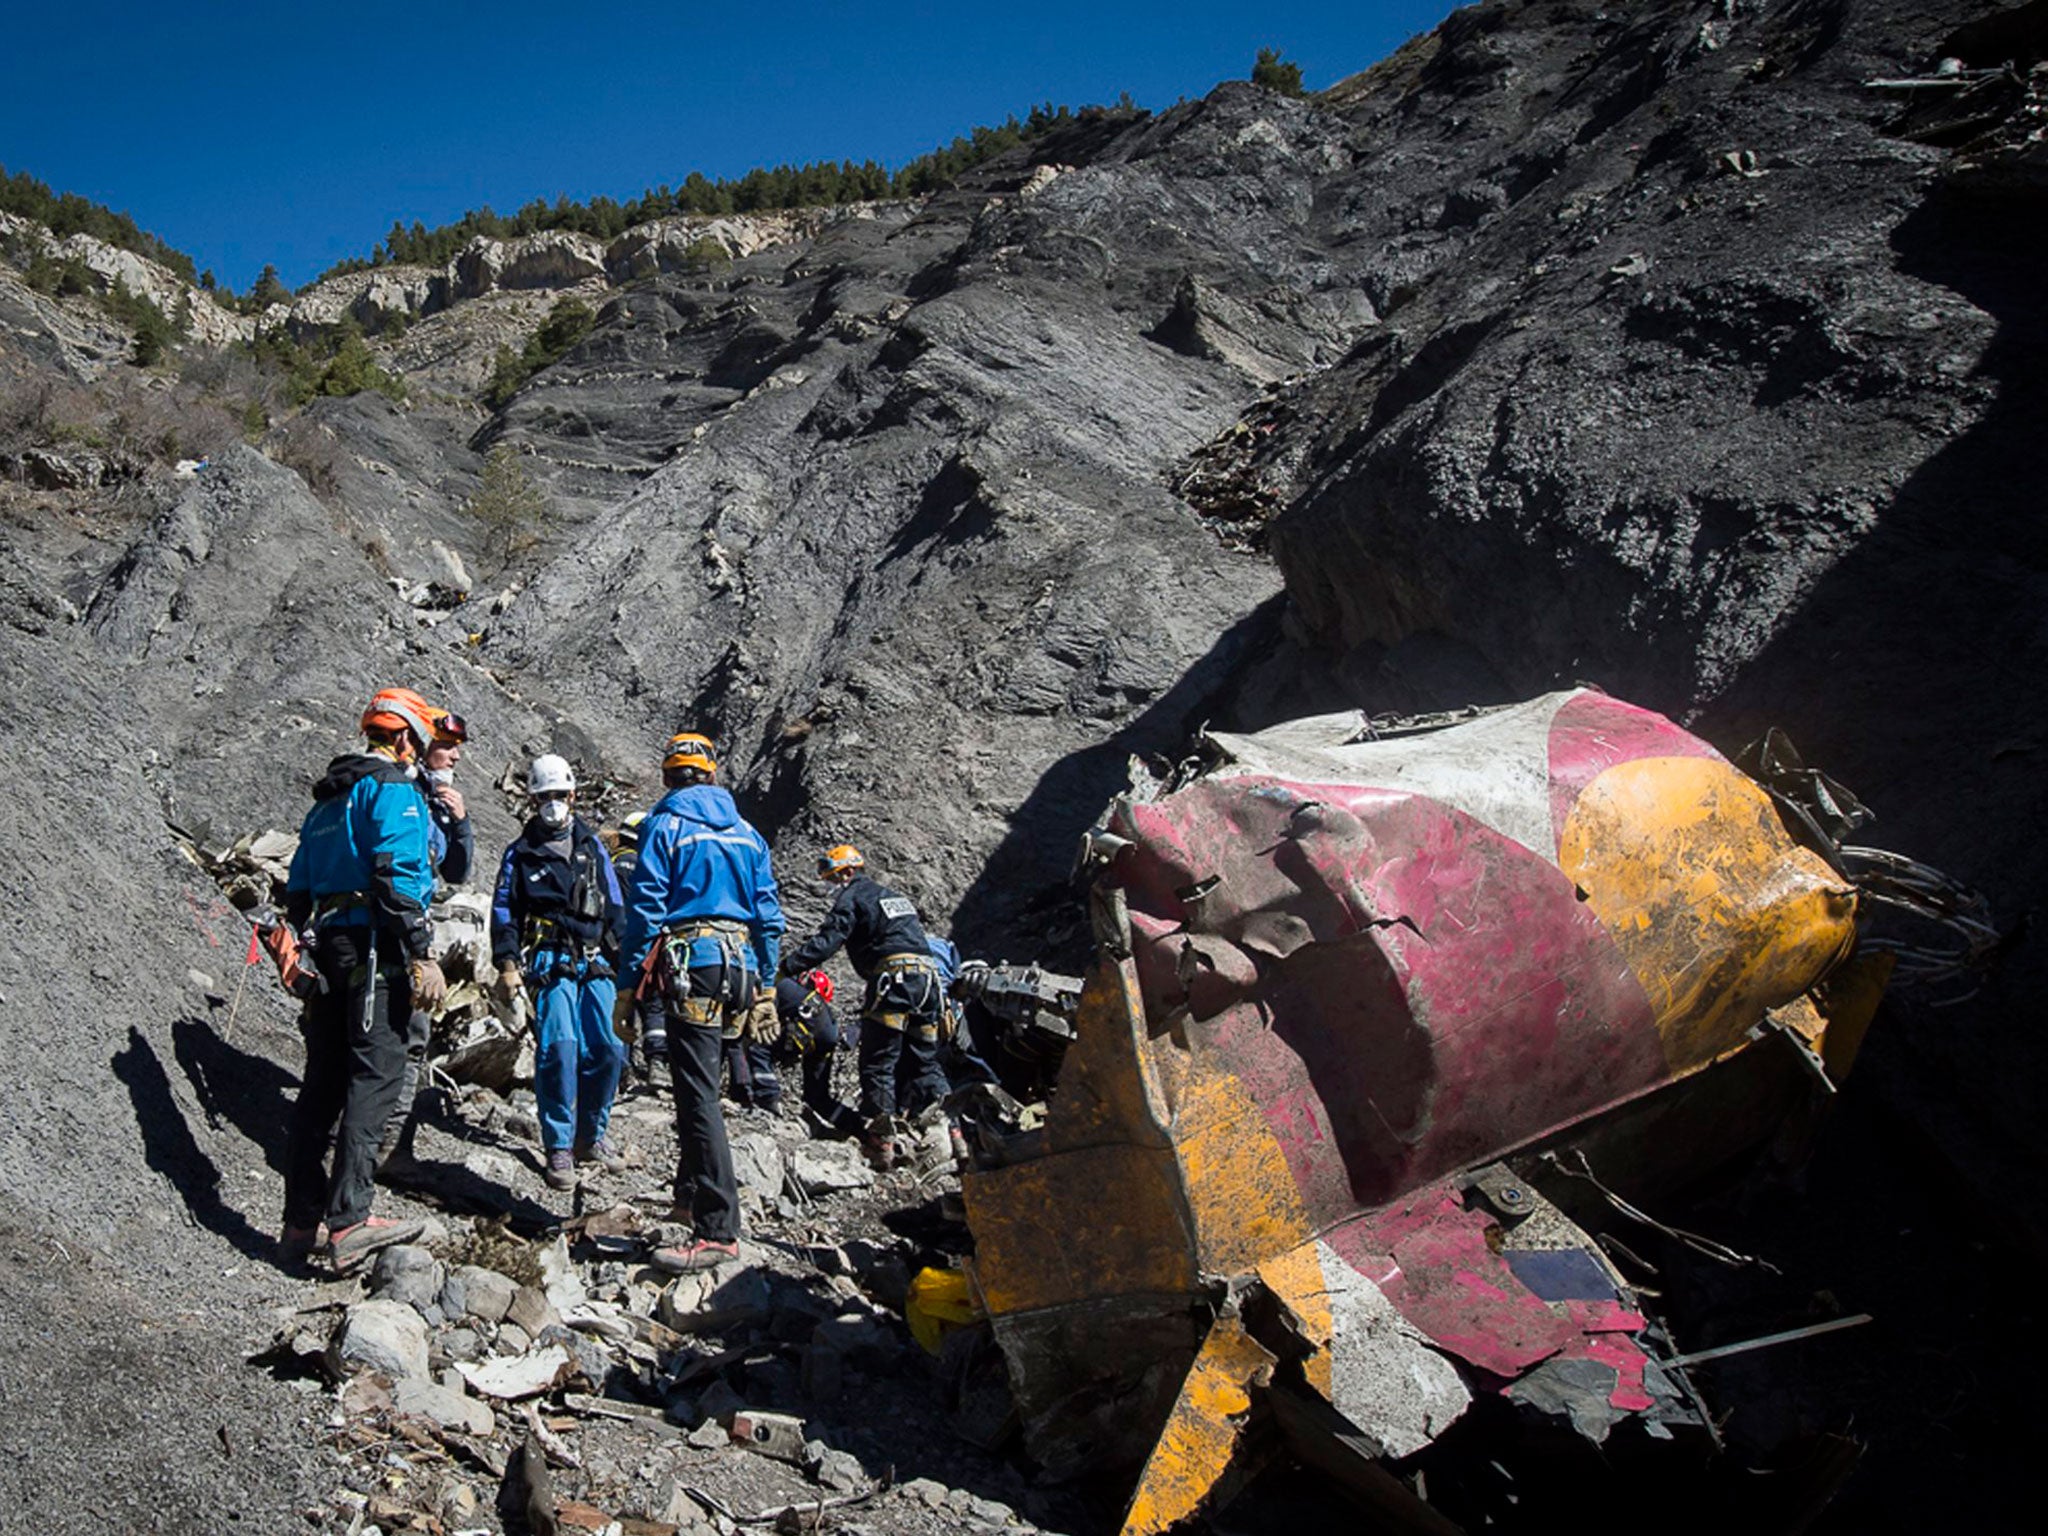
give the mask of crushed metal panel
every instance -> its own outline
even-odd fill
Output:
[[[1579,1336],[1570,1319],[1543,1302],[1518,1281],[1488,1240],[1493,1220],[1460,1204],[1448,1191],[1439,1191],[1387,1213],[1383,1220],[1368,1216],[1327,1233],[1327,1241],[1340,1257],[1377,1286],[1399,1312],[1439,1347],[1500,1378],[1514,1378],[1537,1362],[1562,1351]]]
[[[1492,711],[1438,733],[1381,739],[1358,739],[1369,727],[1368,717],[1356,712],[1309,718],[1246,735],[1211,731],[1206,737],[1230,756],[1233,770],[1304,781],[1364,784],[1424,796],[1455,809],[1508,838],[1551,858],[1556,844],[1549,822],[1550,740],[1554,718],[1580,694],[1568,690]]]
[[[1229,1469],[1252,1404],[1251,1387],[1265,1384],[1276,1358],[1252,1338],[1235,1315],[1218,1318],[1188,1372],[1177,1399],[1145,1465],[1122,1526],[1122,1536],[1157,1536],[1197,1512]]]
[[[1134,1466],[1148,1456],[1204,1338],[1209,1319],[1183,1296],[1132,1294],[1029,1313],[990,1316],[993,1332],[1008,1364],[1009,1382],[1028,1450],[1048,1480],[1058,1481],[1103,1467]]]
[[[1260,1266],[1259,1277],[1291,1314],[1303,1338],[1316,1347],[1304,1367],[1306,1378],[1350,1424],[1372,1440],[1383,1454],[1404,1458],[1430,1443],[1469,1408],[1473,1396],[1457,1370],[1393,1304],[1372,1280],[1360,1273],[1325,1242],[1318,1241]]]
[[[1671,1073],[1692,1071],[1738,1045],[1764,1011],[1797,998],[1848,953],[1854,941],[1855,891],[1817,855],[1792,843],[1765,791],[1724,761],[1663,756],[1616,764],[1581,791],[1560,834],[1559,861],[1622,950],[1651,999]]]
[[[974,1278],[990,1314],[1003,1315],[1130,1294],[1194,1294],[1198,1285],[1194,1230],[1183,1199],[1179,1169],[1170,1150],[1107,1144],[1055,1153],[1040,1159],[964,1176],[963,1190],[976,1243]],[[1088,1211],[1085,1240],[1077,1240],[1078,1211]]]

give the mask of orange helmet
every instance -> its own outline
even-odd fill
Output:
[[[833,847],[821,854],[818,863],[818,874],[823,879],[844,871],[863,870],[865,863],[864,857],[857,848],[849,844],[841,844]]]
[[[437,713],[416,691],[406,688],[386,688],[374,695],[361,718],[360,727],[363,731],[410,732],[419,750],[424,752],[435,739],[433,723]]]
[[[465,720],[461,715],[452,710],[430,706],[430,721],[436,744],[445,746],[462,744],[468,741],[468,733]]]
[[[664,769],[693,768],[712,776],[717,768],[710,739],[700,734],[685,732],[674,735],[668,743],[662,765]]]

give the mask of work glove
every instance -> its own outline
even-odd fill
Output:
[[[492,990],[493,1000],[506,1007],[511,1007],[523,989],[523,976],[516,962],[506,961],[500,965]]]
[[[436,1010],[446,998],[448,990],[446,978],[437,962],[431,958],[424,958],[413,962],[411,969],[413,1004],[414,1010],[431,1013]]]
[[[625,1043],[631,1044],[638,1034],[635,1015],[636,994],[627,990],[621,990],[617,995],[612,1012],[612,1023],[615,1034]]]
[[[753,1000],[744,1017],[743,1032],[748,1039],[770,1046],[782,1037],[783,1027],[771,990],[757,988]]]

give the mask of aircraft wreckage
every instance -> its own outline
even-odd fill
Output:
[[[1674,1345],[1602,1246],[1561,1207],[1563,1178],[1638,1191],[1786,1134],[1848,1069],[1886,983],[1892,957],[1858,941],[1859,890],[1784,800],[1670,720],[1591,690],[1578,689],[1388,739],[1360,714],[1317,717],[1251,735],[1211,734],[1201,770],[1133,787],[1090,839],[1097,956],[1044,1125],[1009,1140],[963,1182],[976,1249],[969,1273],[1004,1357],[1027,1448],[1051,1476],[1140,1465],[1125,1536],[1162,1531],[1227,1495],[1260,1435],[1333,1472],[1395,1529],[1455,1530],[1408,1473],[1440,1439],[1508,1424],[1614,1458],[1705,1451],[1716,1434]]]

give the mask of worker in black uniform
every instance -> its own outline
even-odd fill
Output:
[[[831,978],[824,970],[814,970],[805,975],[781,977],[775,989],[775,1005],[783,1030],[773,1048],[776,1060],[797,1070],[801,1085],[801,1095],[813,1132],[830,1136],[858,1136],[861,1126],[857,1113],[834,1096],[832,1081],[833,1060],[841,1039],[841,1028],[830,1005],[834,990]]]
[[[905,1104],[936,1103],[948,1089],[938,1058],[938,1041],[945,989],[913,902],[867,876],[863,854],[850,844],[829,848],[819,859],[819,876],[839,892],[819,932],[781,958],[780,975],[801,975],[817,969],[844,945],[855,970],[866,983],[858,1051],[864,1145],[878,1168],[887,1169],[897,1161],[898,1139],[905,1127],[897,1115],[900,1085]]]

